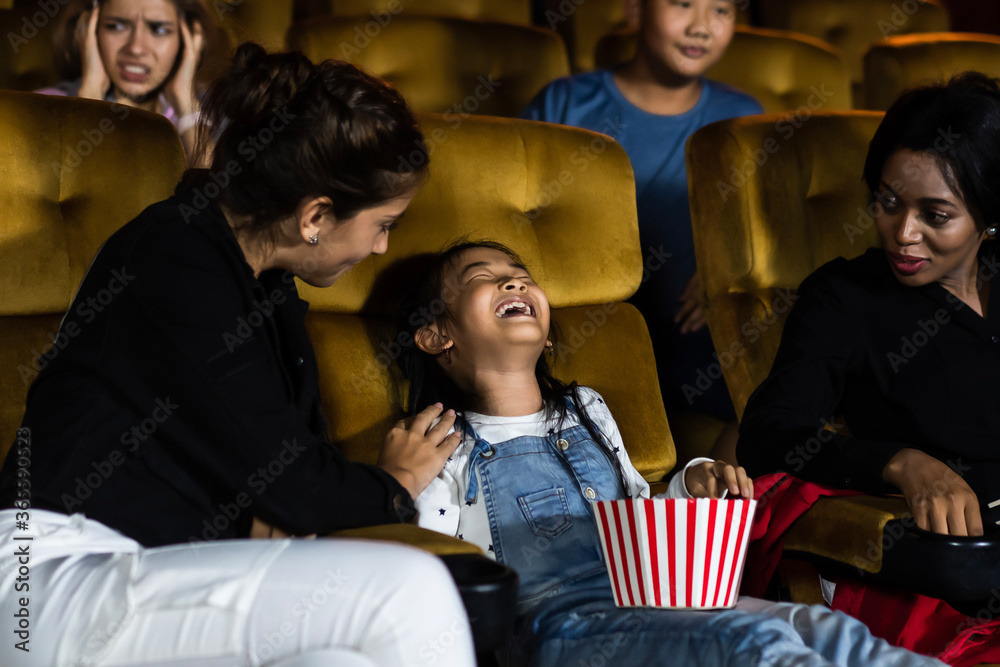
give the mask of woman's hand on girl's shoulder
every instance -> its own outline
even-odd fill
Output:
[[[449,434],[457,418],[454,410],[446,410],[438,403],[426,408],[416,415],[397,422],[386,437],[377,465],[393,476],[415,499],[441,471],[461,442],[462,432],[457,430]]]
[[[753,498],[753,484],[743,467],[732,465],[720,460],[712,462],[705,462],[690,466],[685,471],[685,484],[689,493],[695,497],[719,498],[728,490],[731,497],[749,499]]]

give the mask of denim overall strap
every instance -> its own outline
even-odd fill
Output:
[[[470,425],[466,430],[477,441],[467,494],[480,495],[487,511],[496,559],[517,571],[520,577],[519,611],[524,614],[546,597],[583,588],[607,589],[608,600],[611,594],[591,505],[592,500],[625,498],[618,469],[603,450],[605,445],[595,442],[582,424],[543,436],[524,436],[494,444],[484,442]]]

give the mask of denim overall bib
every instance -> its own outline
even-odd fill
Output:
[[[501,664],[522,667],[597,667],[613,665],[676,665],[680,667],[766,666],[893,665],[941,664],[919,656],[901,657],[898,649],[885,646],[893,655],[890,660],[873,659],[879,652],[871,649],[874,639],[858,621],[822,608],[747,600],[745,610],[691,611],[616,607],[590,502],[628,497],[619,472],[606,445],[594,441],[582,424],[540,436],[521,436],[495,445],[480,438],[466,421],[464,434],[475,442],[471,457],[471,472],[465,502],[485,502],[496,560],[513,568],[519,574],[518,621],[512,642],[497,654]],[[844,656],[868,656],[858,664]],[[793,624],[801,626],[808,641],[793,629]]]
[[[548,626],[565,612],[587,603],[614,607],[613,597],[590,501],[626,497],[620,473],[602,449],[606,446],[595,442],[582,424],[544,436],[522,436],[495,445],[479,438],[471,424],[465,423],[465,435],[476,442],[471,455],[472,469],[465,502],[485,502],[496,560],[513,568],[520,577],[518,600],[519,624],[516,643],[508,657],[510,664],[528,664],[520,655],[535,652],[539,633],[547,634]]]

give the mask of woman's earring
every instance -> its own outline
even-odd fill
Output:
[[[551,340],[547,340],[545,346],[547,351],[549,355],[554,355],[555,351],[554,350],[554,345]]]
[[[987,238],[995,239],[997,235],[997,226],[991,226],[986,229]]]
[[[309,243],[312,245],[316,245],[318,242],[318,234],[315,234],[309,237]]]
[[[450,351],[454,344],[451,340],[443,346],[441,354],[444,355],[445,358],[450,360]]]

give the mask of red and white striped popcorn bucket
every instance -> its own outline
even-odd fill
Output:
[[[701,499],[635,499],[594,502],[595,515],[610,579],[618,607],[656,607],[694,609],[728,608],[736,605],[756,502],[756,500]]]

